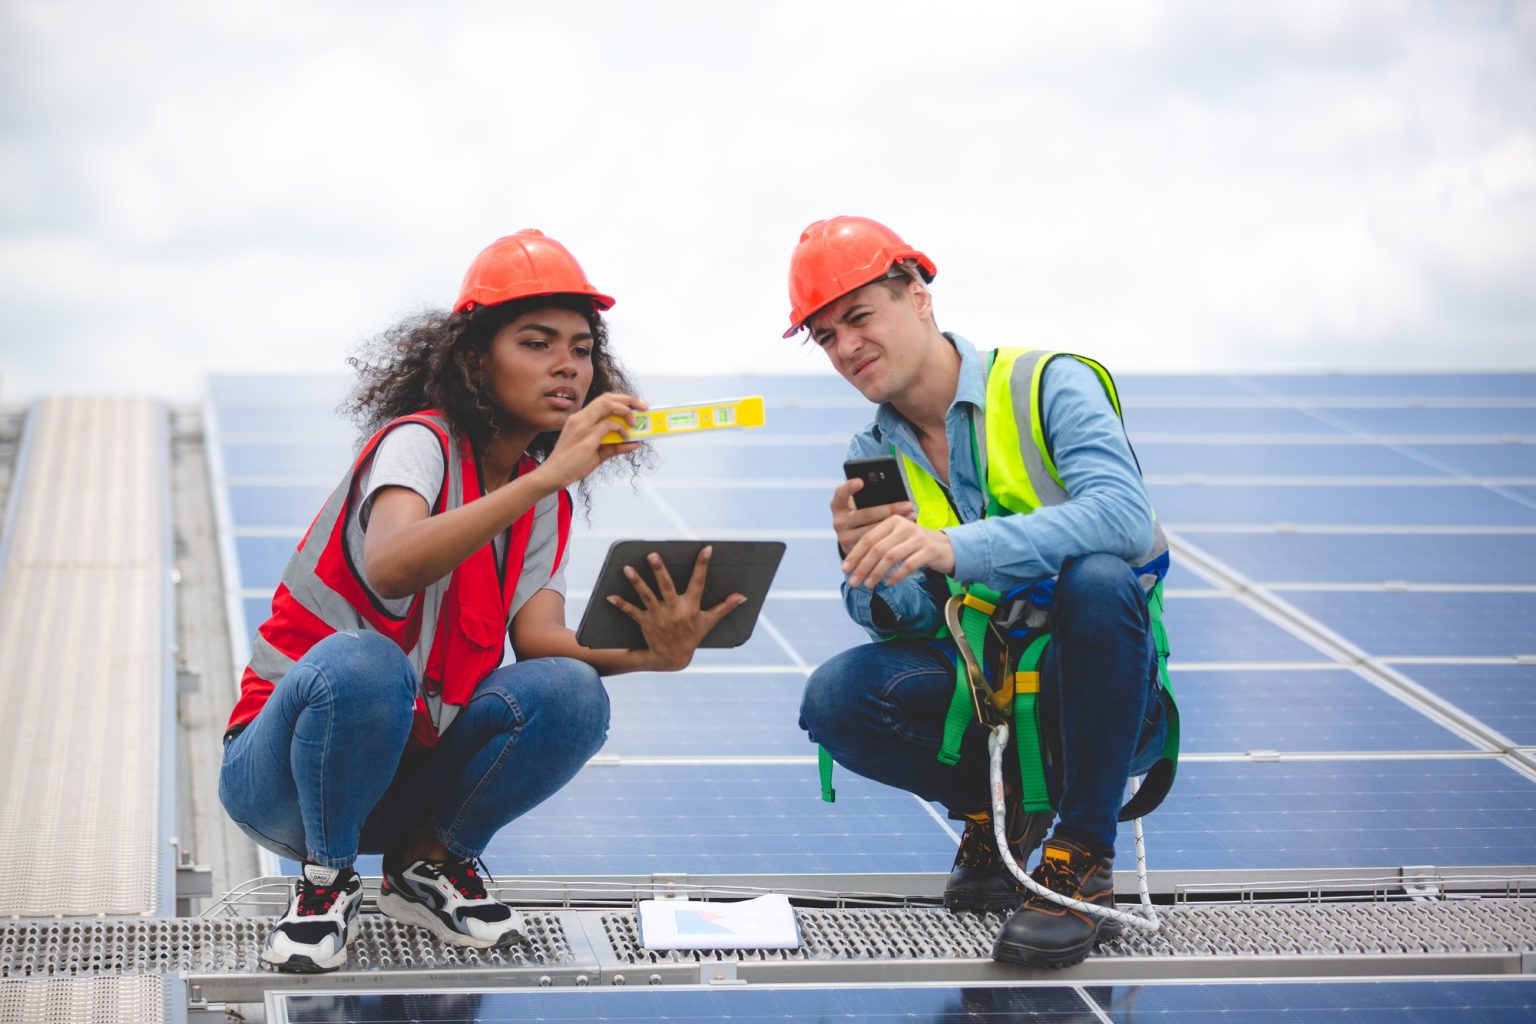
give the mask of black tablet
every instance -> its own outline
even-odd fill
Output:
[[[643,649],[647,646],[637,623],[605,599],[613,593],[638,606],[639,596],[624,575],[624,566],[634,566],[643,581],[655,591],[655,579],[647,558],[652,551],[659,554],[679,592],[688,586],[700,549],[709,544],[713,549],[700,607],[710,608],[734,592],[746,595],[745,603],[725,616],[704,638],[699,647],[728,648],[740,646],[749,640],[786,546],[781,541],[627,540],[611,544],[577,631],[577,642],[588,648]]]

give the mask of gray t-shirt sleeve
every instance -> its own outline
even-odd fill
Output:
[[[441,444],[430,428],[419,424],[406,423],[390,431],[376,448],[372,462],[358,477],[354,487],[346,529],[346,543],[350,558],[374,599],[392,615],[401,616],[409,610],[412,598],[384,599],[376,593],[366,579],[364,567],[364,536],[373,500],[381,488],[388,486],[403,486],[421,495],[430,509],[435,505],[444,481],[445,469]]]
[[[551,577],[541,589],[548,589],[560,595],[562,599],[566,597],[567,593],[565,574],[570,557],[570,550],[571,546],[568,542]]]
[[[435,505],[444,480],[445,469],[441,444],[436,435],[428,428],[419,424],[407,423],[389,432],[376,449],[372,463],[360,477],[358,489],[362,499],[358,506],[360,529],[366,529],[373,501],[379,490],[387,486],[403,486],[422,496],[430,509]]]

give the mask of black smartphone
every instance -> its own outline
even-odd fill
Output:
[[[862,479],[865,485],[853,496],[856,507],[861,509],[910,501],[897,460],[891,456],[878,456],[849,460],[844,463],[845,476],[849,479]]]

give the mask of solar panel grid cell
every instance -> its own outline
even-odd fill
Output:
[[[1519,593],[1455,592],[1317,592],[1287,591],[1285,599],[1373,655],[1380,657],[1424,656],[1507,657],[1536,653],[1536,591]]]
[[[1414,664],[1393,666],[1400,672],[1441,699],[1486,723],[1517,745],[1536,746],[1536,665],[1506,664]]]
[[[1536,476],[1536,441],[1522,443],[1510,443],[1471,445],[1456,444],[1434,445],[1407,445],[1400,449],[1405,454],[1411,454],[1421,460],[1454,472],[1476,476],[1508,476],[1525,477]]]

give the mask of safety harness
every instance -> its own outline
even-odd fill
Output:
[[[946,716],[938,760],[949,765],[959,763],[962,735],[976,721],[996,735],[1000,726],[1011,726],[1019,759],[1022,807],[1025,813],[1052,812],[1039,702],[1040,663],[1051,637],[1048,612],[1040,603],[1054,583],[1034,584],[1002,593],[978,584],[964,586],[945,576],[949,593],[941,624],[929,640],[954,643],[957,681]],[[1045,365],[1062,353],[1023,349],[999,349],[990,354],[987,387],[986,443],[997,458],[987,459],[971,421],[972,450],[985,501],[983,516],[1027,514],[1043,506],[1064,503],[1068,498],[1045,442],[1040,389]],[[1161,756],[1119,814],[1120,821],[1135,819],[1157,807],[1171,787],[1176,773],[1179,742],[1178,712],[1167,670],[1168,644],[1163,621],[1163,578],[1167,565],[1166,544],[1158,527],[1157,544],[1137,569],[1142,575],[1162,692],[1166,699],[1167,727]],[[961,524],[942,484],[892,443],[891,451],[902,463],[921,526],[934,529]],[[1118,416],[1123,418],[1117,391],[1107,369],[1091,359],[1073,355],[1095,371]],[[834,802],[833,760],[825,748],[818,749],[823,800]],[[1029,388],[1021,397],[1012,382],[1027,372]],[[1020,419],[1030,426],[1030,444],[1018,435]]]

